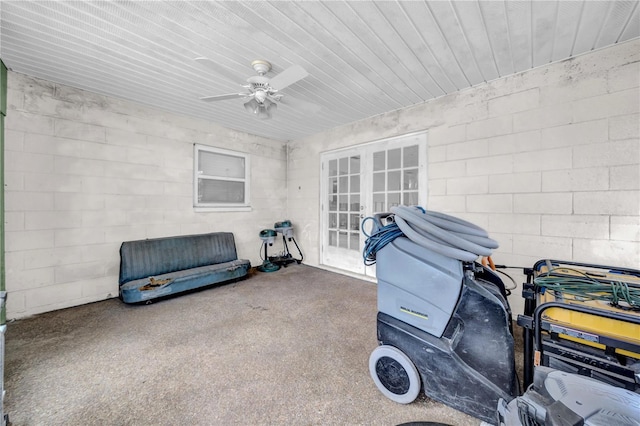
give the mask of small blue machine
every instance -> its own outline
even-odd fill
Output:
[[[419,207],[398,206],[392,208],[390,214],[378,214],[373,217],[374,226],[365,246],[364,255],[366,265],[376,263],[378,297],[377,334],[379,345],[372,351],[369,361],[370,374],[378,389],[391,400],[402,404],[412,403],[422,390],[429,397],[491,424],[536,426],[547,425],[640,425],[640,395],[577,375],[543,368],[536,369],[534,384],[522,395],[516,372],[511,310],[504,283],[494,271],[475,261],[481,256],[489,256],[498,245],[484,230],[471,223],[441,213],[426,211]],[[606,396],[599,399],[588,395],[592,390]],[[523,415],[523,406],[529,407],[532,414]]]
[[[276,222],[273,229],[265,229],[261,231],[259,236],[262,241],[264,251],[262,264],[256,268],[263,272],[274,272],[291,263],[295,263],[300,264],[303,259],[302,253],[294,237],[293,226],[289,220],[285,220],[280,222]],[[275,256],[268,256],[267,247],[272,247],[276,240],[278,234],[282,235],[283,250]],[[296,258],[289,252],[288,242],[293,242],[297,249],[300,257]]]
[[[259,232],[259,236],[262,241],[262,248],[264,249],[263,262],[260,266],[256,267],[256,269],[262,272],[274,272],[280,269],[280,266],[272,262],[269,257],[267,247],[272,246],[274,242],[277,235],[276,231],[272,229],[265,229]]]
[[[290,220],[285,220],[280,222],[276,222],[274,225],[275,232],[282,235],[283,249],[278,255],[269,257],[269,260],[274,264],[285,267],[291,263],[295,263],[300,264],[304,257],[294,237],[293,226]],[[299,258],[295,258],[290,252],[287,242],[293,242],[297,249],[298,250]]]

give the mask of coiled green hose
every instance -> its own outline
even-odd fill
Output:
[[[569,269],[582,275],[578,277],[572,277],[555,273],[553,269],[545,274],[535,278],[533,283],[537,286],[547,290],[555,291],[574,296],[578,300],[594,300],[605,301],[614,306],[625,309],[640,310],[640,288],[630,287],[626,282],[612,280],[608,282],[597,280],[589,276],[582,271]],[[561,268],[566,271],[568,268]]]

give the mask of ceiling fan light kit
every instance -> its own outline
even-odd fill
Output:
[[[260,119],[268,119],[272,117],[272,112],[277,109],[277,104],[270,101],[268,99],[263,102],[265,103],[260,103],[254,98],[245,103],[244,104],[245,109],[255,115]]]
[[[309,75],[305,69],[298,65],[293,65],[271,79],[265,75],[273,68],[267,60],[258,59],[251,62],[252,67],[258,75],[247,78],[248,85],[242,86],[248,90],[244,93],[234,93],[221,95],[200,97],[201,100],[209,102],[240,98],[249,99],[244,105],[245,109],[260,119],[268,119],[272,118],[272,114],[277,108],[277,104],[284,96],[279,91],[295,83]],[[204,57],[195,58],[200,62],[208,62],[210,66],[216,65],[212,61]],[[316,112],[320,108],[316,106]]]

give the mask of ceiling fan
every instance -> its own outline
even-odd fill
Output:
[[[316,112],[321,108],[317,105],[290,98],[283,102],[284,96],[279,91],[310,75],[301,65],[294,65],[286,69],[272,78],[265,76],[272,68],[271,64],[265,60],[258,59],[251,62],[252,67],[258,75],[250,77],[246,80],[248,84],[243,86],[247,92],[200,97],[200,99],[207,102],[241,98],[246,99],[244,106],[246,110],[261,119],[271,119],[273,111],[277,109],[279,103],[291,104],[308,112]],[[223,69],[210,59],[205,57],[199,57],[194,60],[212,67],[229,78],[233,78]]]

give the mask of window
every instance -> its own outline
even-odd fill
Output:
[[[249,187],[250,179],[249,175],[250,165],[248,154],[195,144],[194,149],[194,208],[208,208],[238,210],[249,209],[250,194]]]

